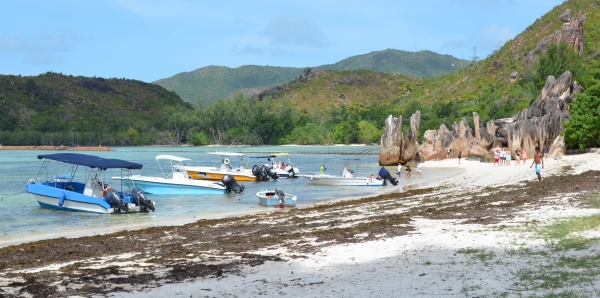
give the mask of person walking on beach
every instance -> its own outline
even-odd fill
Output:
[[[452,150],[450,147],[448,147],[447,152],[447,159],[450,159],[450,155]]]
[[[417,159],[416,164],[416,176],[419,176],[417,177],[422,178],[420,163]]]
[[[325,173],[326,169],[326,168],[323,163],[320,169],[320,173],[323,174]]]
[[[536,153],[534,154],[533,161],[530,167],[531,168],[534,164],[535,166],[535,171],[537,175],[539,183],[540,182],[542,181],[541,172],[541,171],[544,167],[544,159],[539,147],[535,147],[535,149]]]
[[[407,163],[405,167],[406,171],[405,169],[406,175],[406,179],[409,179],[411,175],[411,171],[410,164]]]
[[[461,162],[462,151],[460,150],[459,149],[458,158],[458,164],[462,163]]]
[[[545,145],[543,148],[543,155],[544,159],[546,159],[547,161],[548,155],[548,147]]]
[[[521,158],[522,162],[523,160],[523,165],[526,165],[527,155],[527,151],[525,147],[522,151]]]
[[[402,175],[402,165],[400,164],[399,163],[397,169],[396,173],[400,178]]]
[[[515,152],[516,162],[515,161],[515,166],[520,165],[521,153],[521,152],[518,148]]]

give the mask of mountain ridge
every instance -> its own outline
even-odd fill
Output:
[[[289,82],[300,75],[305,68],[273,66],[245,65],[235,68],[211,65],[196,69],[192,71],[179,73],[171,77],[158,80],[152,83],[157,84],[170,91],[174,91],[186,101],[198,105],[198,95],[202,103],[212,103],[219,99],[231,98],[239,92],[251,96],[271,87]],[[382,51],[375,51],[365,54],[352,56],[332,64],[310,67],[315,70],[354,70],[365,69],[384,72],[402,74],[419,77],[430,77],[439,76],[457,70],[463,65],[467,65],[471,62],[446,55],[438,54],[431,51],[410,52],[392,49],[387,49]]]

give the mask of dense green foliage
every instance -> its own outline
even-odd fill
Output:
[[[557,79],[565,70],[569,70],[572,73],[574,80],[582,81],[580,79],[586,77],[587,73],[584,59],[581,59],[577,53],[565,42],[564,42],[559,45],[553,43],[548,47],[547,52],[539,56],[535,74],[533,80],[535,85],[540,89],[544,87],[546,80],[549,76],[553,76]]]
[[[565,123],[565,140],[570,147],[583,149],[583,148],[600,146],[600,64],[593,60],[590,64],[592,70],[586,81],[587,88],[584,93],[577,95],[575,100],[571,104],[570,117],[569,121]]]
[[[298,77],[302,72],[304,68],[247,65],[236,68],[231,68],[219,66],[210,66],[197,69],[193,71],[180,73],[174,76],[156,81],[155,83],[171,91],[175,92],[185,100],[195,105],[200,101],[204,103],[213,103],[220,99],[231,99],[234,94],[240,93],[250,96],[275,85],[284,84]],[[363,69],[407,75],[418,77],[431,77],[444,75],[469,64],[469,62],[446,55],[441,55],[429,51],[409,52],[389,49],[351,57],[334,64],[313,67],[313,70],[356,70]]]
[[[7,76],[0,76],[0,145],[44,145],[155,144],[160,139],[168,139],[168,132],[162,131],[163,125],[159,120],[166,108],[185,110],[193,109],[191,105],[182,101],[176,94],[156,85],[133,80],[76,77],[49,72],[35,77]]]

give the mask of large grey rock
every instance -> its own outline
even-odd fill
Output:
[[[405,137],[403,136],[402,127],[402,118],[401,116],[397,118],[390,115],[385,122],[386,126],[383,134],[381,138],[379,159],[378,160],[380,165],[390,165],[405,164],[409,161],[414,159],[418,152],[419,145],[417,141],[419,133],[420,116],[420,112],[418,111],[411,116],[408,130]]]

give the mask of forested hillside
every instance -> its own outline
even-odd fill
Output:
[[[134,80],[78,77],[49,72],[35,77],[25,77],[9,75],[0,75],[0,144],[5,145],[69,145],[154,144],[161,141],[167,143],[168,133],[160,131],[168,128],[161,121],[166,111],[192,109],[191,105],[182,101],[176,94],[156,85]]]
[[[154,83],[175,92],[185,100],[195,105],[200,101],[204,103],[213,103],[220,99],[229,99],[239,92],[250,97],[272,86],[286,83],[300,76],[304,68],[247,65],[236,68],[231,68],[219,66],[210,66],[197,69],[193,71],[180,73],[172,77],[159,80]],[[440,76],[454,71],[468,65],[471,62],[455,58],[449,55],[442,55],[428,51],[410,52],[388,49],[383,51],[377,51],[367,54],[350,57],[336,63],[311,67],[315,70],[369,70],[399,74],[403,74],[416,77],[431,77]]]

